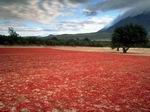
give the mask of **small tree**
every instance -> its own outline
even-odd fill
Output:
[[[126,53],[129,48],[132,47],[137,47],[145,45],[148,41],[147,34],[146,30],[142,27],[143,26],[130,24],[128,25],[122,26],[115,29],[112,35],[112,49],[117,48],[117,49],[121,48],[123,49],[123,53]]]
[[[9,27],[8,30],[9,36],[14,37],[19,37],[19,33],[18,35],[15,30],[13,29],[15,28]]]

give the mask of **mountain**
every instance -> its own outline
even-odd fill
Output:
[[[100,32],[93,32],[95,33],[90,33],[76,34],[69,34],[57,35],[58,38],[73,39],[77,38],[81,39],[88,38],[91,40],[98,40],[96,41],[101,40],[106,41],[110,38],[108,38],[110,34],[111,36],[111,34],[103,32],[98,33]]]
[[[149,34],[150,36],[150,12],[148,13],[142,13],[142,14],[131,17],[127,17],[123,19],[122,19],[111,26],[107,28],[105,28],[97,32],[91,33],[75,34],[69,34],[55,35],[55,37],[65,39],[75,39],[80,38],[78,39],[88,38],[92,40],[110,41],[111,37],[111,35],[114,29],[120,26],[132,23],[134,24],[138,24],[143,26],[147,31]],[[49,38],[53,36],[51,35],[47,37],[49,37]]]
[[[142,13],[142,14],[131,17],[128,17],[121,20],[117,22],[111,26],[109,28],[100,30],[99,32],[113,32],[114,29],[120,26],[122,26],[130,23],[142,25],[147,31],[148,32],[150,33],[150,12],[148,13]]]
[[[101,41],[109,41],[110,39],[110,37],[111,33],[107,32],[99,32],[101,33],[97,32],[92,32],[94,33],[88,33],[74,34],[68,34],[54,35],[50,35],[45,37],[47,38],[51,38],[55,37],[61,39],[80,39],[89,38],[90,40]]]

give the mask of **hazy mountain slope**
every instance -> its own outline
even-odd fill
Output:
[[[150,13],[145,13],[132,17],[128,17],[124,19],[121,20],[115,24],[108,28],[104,30],[100,30],[99,32],[103,31],[107,32],[111,32],[116,28],[120,26],[125,25],[130,23],[142,25],[147,31],[148,32],[150,32]]]
[[[68,34],[58,35],[57,37],[61,38],[70,39],[78,38],[81,39],[88,38],[92,40],[109,40],[109,38],[108,34],[104,32],[105,33],[100,32],[102,33],[96,32],[94,33],[90,33],[76,34]]]

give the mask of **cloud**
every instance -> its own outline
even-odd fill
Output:
[[[47,28],[47,25],[42,24],[34,22],[27,21],[17,20],[19,21],[13,20],[4,20],[4,19],[0,21],[0,34],[7,35],[8,35],[8,29],[9,27],[13,27],[17,33],[23,36],[30,36],[43,35],[47,35],[53,30],[49,29],[45,29]]]
[[[99,2],[94,5],[91,6],[86,9],[91,11],[89,12],[95,12],[99,11],[104,12],[114,10],[122,10],[122,12],[124,12],[122,16],[124,17],[137,15],[147,11],[150,11],[150,0],[104,0],[103,2]]]
[[[108,17],[110,16],[107,16],[103,17],[91,17],[86,20],[75,20],[61,21],[53,23],[49,26],[45,26],[41,27],[40,25],[38,26],[31,27],[26,25],[26,24],[21,23],[18,21],[8,21],[6,20],[1,23],[0,24],[0,34],[8,34],[8,27],[13,27],[17,32],[19,34],[23,36],[29,36],[33,35],[33,36],[37,35],[41,35],[45,36],[51,34],[49,33],[57,34],[61,34],[68,33],[66,34],[72,33],[70,34],[80,33],[78,32],[82,33],[95,32],[99,30],[105,26],[107,24],[111,23],[114,18]]]
[[[64,8],[77,8],[80,4],[90,1],[88,0],[0,0],[0,19],[16,19],[27,20],[31,20],[40,22],[45,23],[49,23],[54,20],[55,20],[55,18],[63,14],[64,12],[63,13]]]
[[[82,20],[80,21],[76,20],[64,21],[57,23],[56,22],[57,29],[56,27],[55,32],[56,32],[60,34],[66,33],[70,33],[74,34],[79,32],[82,33],[95,32],[99,30],[105,26],[105,25],[110,23],[112,22],[114,18],[110,17],[106,17],[108,16],[104,17],[92,17],[86,20]]]
[[[88,16],[94,16],[98,14],[96,13],[98,12],[87,9],[83,9],[83,13]]]
[[[60,14],[60,11],[59,10],[61,9],[62,5],[56,2],[54,2],[50,4],[49,1],[50,0],[43,0],[42,2],[39,0],[27,0],[26,1],[26,2],[19,2],[19,0],[14,0],[13,1],[11,5],[11,0],[6,0],[9,1],[7,5],[6,3],[4,4],[1,0],[1,4],[3,4],[0,8],[1,12],[0,14],[0,18],[9,19],[16,19],[27,20],[31,20],[45,23],[48,22],[52,21],[52,20]],[[20,0],[20,1],[24,1],[26,0],[24,0]]]
[[[20,5],[18,4],[26,4],[28,0],[0,0],[0,5],[5,5],[16,4]]]

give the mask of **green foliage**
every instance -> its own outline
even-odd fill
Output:
[[[98,41],[92,40],[88,38],[73,38],[71,37],[67,39],[65,38],[58,38],[54,36],[50,38],[42,37],[36,37],[32,36],[28,37],[23,37],[19,36],[13,28],[9,28],[9,34],[8,36],[2,35],[0,35],[0,45],[36,45],[53,46],[85,46],[102,47],[111,47],[111,42],[109,41]],[[123,30],[119,29],[117,30],[116,28],[116,32],[113,35],[112,43],[112,47],[116,48],[117,47],[119,46],[120,47],[123,45],[118,42],[122,41],[118,39],[120,39],[120,31],[122,34]],[[150,47],[150,44],[147,45],[143,44],[142,48],[143,47]],[[138,44],[137,43],[135,47],[137,47]],[[141,41],[140,38],[139,40]],[[144,43],[146,42],[142,42]]]
[[[112,46],[113,50],[115,48],[121,48],[119,47],[123,48],[123,51],[125,54],[130,47],[138,47],[143,46],[148,43],[147,33],[145,29],[142,26],[138,25],[129,24],[129,25],[122,26],[115,29],[112,35]]]
[[[56,46],[56,45],[59,46],[63,46],[61,45],[66,46],[86,46],[101,47],[110,47],[110,42],[108,41],[92,41],[89,39],[88,38],[80,39],[76,38],[78,39],[59,39],[55,37],[51,38],[37,37],[13,37],[13,38],[10,36],[0,35],[0,44],[3,45],[35,45]]]

